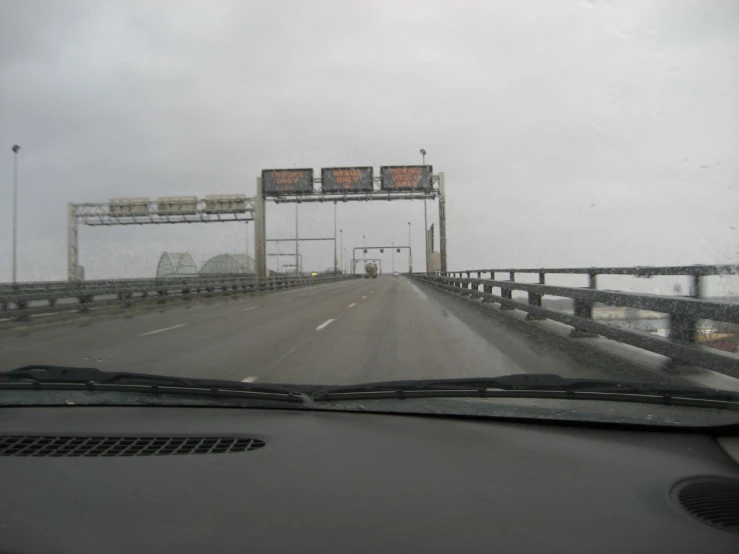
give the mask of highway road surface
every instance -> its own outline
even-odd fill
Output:
[[[377,279],[349,281],[258,296],[223,299],[126,317],[63,323],[22,332],[8,331],[0,334],[0,371],[28,364],[53,364],[182,376],[279,383],[344,384],[390,380],[495,376],[521,372],[604,377],[597,368],[584,366],[567,353],[503,326],[466,302],[414,282],[405,277],[384,276]]]

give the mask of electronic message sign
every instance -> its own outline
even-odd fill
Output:
[[[124,217],[149,216],[149,198],[138,198],[115,198],[110,200],[109,207],[109,212],[111,216],[118,217]]]
[[[287,194],[304,194],[313,192],[313,169],[278,169],[274,170],[262,170],[262,180],[263,194],[273,196],[277,196]]]
[[[371,192],[373,189],[373,167],[356,167],[354,168],[322,168],[321,172],[322,192],[326,193],[345,192]]]
[[[194,215],[197,211],[197,196],[171,196],[169,197],[157,197],[157,215]]]
[[[242,213],[246,211],[246,195],[207,195],[205,198],[205,212],[209,214]]]
[[[381,167],[381,187],[383,191],[398,192],[402,192],[416,190],[432,190],[432,179],[433,169],[429,164],[424,166],[385,166]]]

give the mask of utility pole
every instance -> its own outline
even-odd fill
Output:
[[[338,266],[337,249],[337,245],[336,241],[337,237],[337,202],[334,202],[334,265],[333,263],[334,269],[334,275],[337,271]]]
[[[18,176],[18,153],[20,149],[19,145],[15,144],[12,148],[14,155],[13,186],[13,208],[12,223],[13,227],[12,236],[12,283],[15,284],[17,280],[17,198]]]
[[[340,266],[340,270],[343,275],[344,271],[344,259],[343,238],[343,229],[339,229],[340,237],[340,245],[339,249],[341,256]]]

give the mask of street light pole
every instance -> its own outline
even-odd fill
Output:
[[[344,271],[344,262],[343,235],[343,229],[339,229],[340,237],[340,245],[339,250],[342,257],[341,258],[340,270],[343,275]]]
[[[298,224],[298,205],[297,201],[295,205],[296,206],[295,213],[295,270],[296,278],[299,274],[299,236],[298,231],[299,233]]]
[[[411,223],[409,220],[408,225],[408,235],[409,257],[409,273],[412,273],[413,271],[412,251],[411,244]]]
[[[426,273],[430,272],[429,271],[429,259],[430,255],[429,251],[428,230],[427,207],[427,200],[428,199],[424,198],[424,229],[425,251],[425,257]],[[425,162],[426,150],[422,148],[420,152],[422,155],[422,163],[425,167]]]
[[[12,236],[12,283],[15,284],[17,280],[17,192],[18,170],[18,153],[20,149],[19,145],[15,144],[12,148],[14,155],[13,186],[13,208],[12,223],[13,227]]]
[[[337,271],[338,262],[337,253],[337,246],[336,242],[337,236],[337,202],[334,202],[334,264],[333,262],[334,270],[334,275]]]

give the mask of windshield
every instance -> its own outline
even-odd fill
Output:
[[[283,394],[340,409],[407,406],[424,413],[447,413],[507,404],[519,417],[545,407],[565,419],[586,406],[590,415],[650,420],[646,397],[684,399],[670,407],[669,420],[688,423],[717,415],[739,421],[739,322],[737,227],[739,159],[739,10],[735,1],[631,2],[568,0],[560,2],[275,2],[58,2],[31,0],[0,4],[0,203],[5,206],[0,257],[0,371],[40,365],[261,385],[276,398]],[[10,386],[17,401],[17,378],[0,385],[0,404]],[[169,381],[175,388],[197,386],[193,381]],[[489,381],[508,376],[535,380]]]

